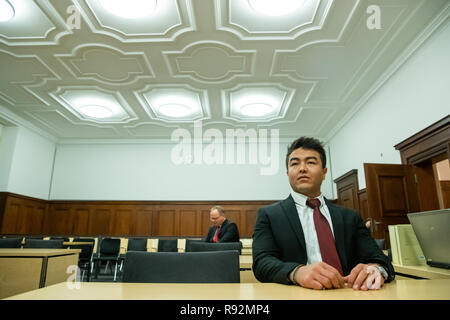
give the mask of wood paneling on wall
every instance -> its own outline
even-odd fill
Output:
[[[258,208],[270,204],[276,201],[220,201],[216,202],[208,201],[46,201],[9,193],[0,193],[0,234],[67,235],[144,236],[155,237],[164,236],[187,237],[205,237],[210,226],[209,215],[210,208],[215,205],[224,206],[227,218],[237,224],[241,237],[252,237]]]
[[[23,196],[11,196],[7,193],[2,193],[0,202],[2,202],[0,209],[4,209],[0,213],[0,221],[2,221],[0,232],[7,234],[41,234],[43,229],[43,221],[48,208],[47,201],[32,198]]]

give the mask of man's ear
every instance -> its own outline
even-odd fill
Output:
[[[324,169],[323,167],[323,180],[325,180],[327,171],[327,170],[326,166]]]

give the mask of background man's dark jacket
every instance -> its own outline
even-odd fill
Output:
[[[221,227],[221,229],[218,235],[218,241],[216,242],[239,242],[239,234],[238,229],[235,223],[230,221],[227,218],[223,223]],[[212,226],[209,230],[207,236],[205,240],[207,242],[213,242],[213,240],[215,233],[217,227]]]

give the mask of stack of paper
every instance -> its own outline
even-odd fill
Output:
[[[392,256],[392,261],[394,264],[407,266],[420,265],[426,265],[426,260],[422,250],[415,234],[411,225],[409,224],[401,224],[399,225],[389,225],[388,228],[389,232]]]

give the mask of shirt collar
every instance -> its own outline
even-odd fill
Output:
[[[291,187],[291,194],[294,200],[295,204],[305,207],[306,207],[306,202],[309,198],[306,196],[302,194],[295,192]],[[317,197],[316,198],[320,200],[321,206],[321,208],[324,204],[325,203],[324,198],[322,193]]]

